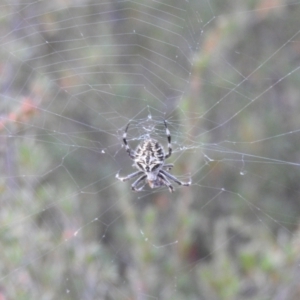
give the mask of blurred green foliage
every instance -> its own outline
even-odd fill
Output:
[[[0,179],[1,204],[0,217],[0,299],[208,299],[256,299],[299,299],[299,249],[300,245],[299,214],[299,146],[298,132],[300,125],[299,110],[300,54],[298,38],[300,6],[286,1],[233,1],[179,1],[114,1],[101,3],[97,1],[67,2],[1,2],[1,75],[2,99],[1,139],[2,175]],[[174,136],[175,174],[193,173],[193,186],[179,189],[171,196],[163,190],[134,194],[129,189],[129,185],[116,182],[115,173],[129,161],[121,144],[122,131],[127,122],[148,107],[160,117],[164,113],[169,117],[170,129]]]

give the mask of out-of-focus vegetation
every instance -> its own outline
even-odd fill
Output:
[[[215,0],[179,1],[114,1],[102,3],[98,1],[65,1],[13,2],[1,1],[1,117],[0,128],[1,132],[0,289],[0,299],[229,299],[284,299],[295,300],[300,298],[300,289],[299,168],[299,128],[300,38],[300,5],[278,0],[220,1]],[[176,146],[174,174],[193,173],[193,185],[189,188],[180,188],[172,195],[165,190],[136,194],[131,192],[129,184],[116,182],[115,175],[121,165],[129,165],[127,155],[120,145],[123,126],[148,105],[154,111],[162,111],[171,116],[170,129],[179,145],[187,144],[187,152]],[[203,154],[215,160],[208,161]],[[173,27],[177,19],[179,28]]]

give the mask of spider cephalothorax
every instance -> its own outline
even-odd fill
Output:
[[[135,151],[130,148],[127,142],[127,132],[129,124],[127,126],[123,135],[123,141],[126,150],[129,155],[134,161],[134,166],[139,170],[125,177],[119,177],[119,174],[115,175],[119,180],[124,181],[140,176],[132,185],[132,189],[136,191],[140,191],[143,187],[137,188],[138,184],[145,180],[151,188],[155,188],[163,186],[167,186],[171,192],[173,192],[173,188],[169,180],[173,181],[180,185],[189,186],[192,182],[182,182],[168,172],[173,166],[173,164],[165,164],[165,160],[170,157],[172,153],[171,138],[170,132],[165,121],[164,122],[165,128],[168,141],[168,152],[166,155],[162,146],[159,142],[155,140],[150,138],[140,143],[137,147]]]

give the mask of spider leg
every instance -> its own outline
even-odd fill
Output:
[[[160,173],[159,172],[158,176],[164,184],[168,187],[170,192],[172,193],[174,190],[173,186],[171,184],[164,174]]]
[[[171,170],[172,169],[174,165],[172,164],[166,164],[162,166],[164,167],[162,168],[168,169],[166,170]]]
[[[125,148],[130,157],[133,159],[135,158],[135,151],[132,150],[129,146],[127,142],[127,131],[129,127],[130,123],[127,124],[129,125],[127,125],[125,130],[123,134],[123,142],[125,146]]]
[[[126,176],[127,177],[120,177],[118,172],[116,175],[116,178],[123,182],[133,178],[137,176],[142,174],[144,172],[140,171],[136,171],[138,172],[135,172]]]
[[[143,175],[141,176],[133,183],[131,187],[133,188],[131,189],[135,191],[139,191],[143,188],[139,188],[138,190],[137,185],[147,177],[147,175]]]
[[[168,129],[166,121],[164,119],[165,130],[166,128],[166,133],[168,141],[168,153],[164,158],[166,159],[170,157],[172,153],[171,137],[171,135],[169,129]]]
[[[191,182],[185,182],[179,181],[176,177],[161,169],[159,173],[164,175],[166,177],[172,180],[178,184],[184,186],[190,186],[191,184]]]

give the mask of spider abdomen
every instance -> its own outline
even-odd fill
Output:
[[[151,139],[147,140],[146,140],[139,144],[136,150],[137,155],[140,156],[146,156],[150,158],[151,157],[155,157],[159,159],[163,160],[164,156],[164,151],[162,147],[158,141]]]
[[[156,140],[150,139],[146,140],[140,144],[138,146],[136,150],[137,158],[136,156],[135,162],[137,166],[140,170],[144,171],[147,173],[151,173],[155,173],[147,177],[155,178],[158,171],[162,168],[164,161],[164,151],[161,145]]]

